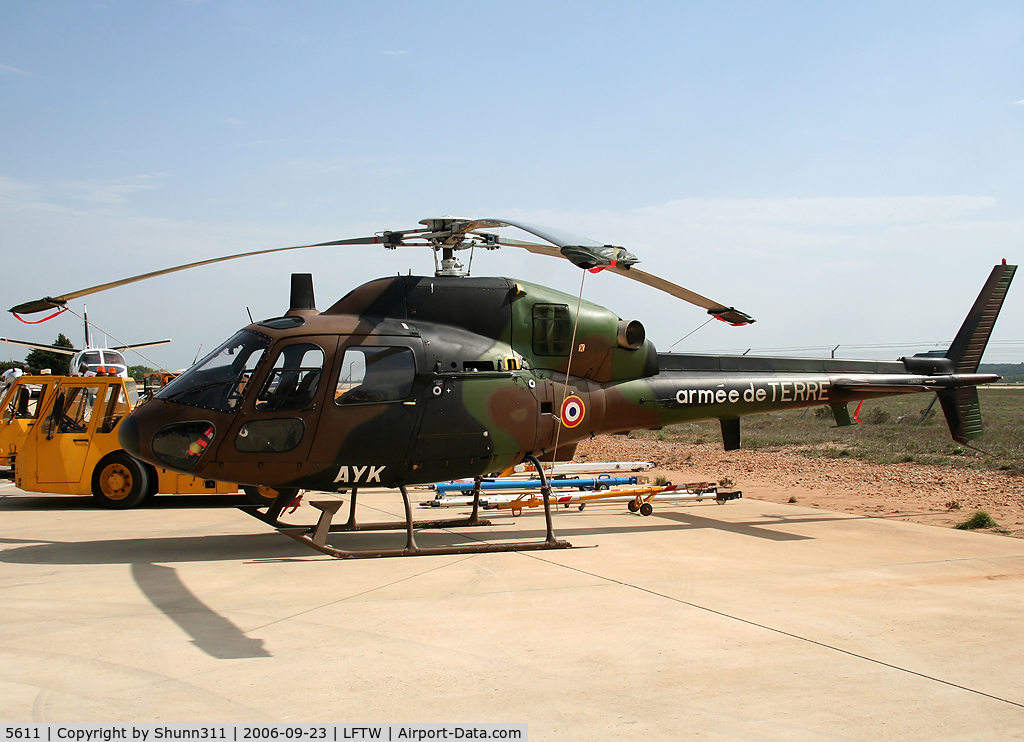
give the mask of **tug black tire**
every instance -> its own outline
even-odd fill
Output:
[[[146,466],[123,451],[116,451],[104,457],[95,467],[92,478],[92,493],[98,504],[102,507],[110,509],[128,509],[136,507],[146,498],[150,488],[150,477]]]

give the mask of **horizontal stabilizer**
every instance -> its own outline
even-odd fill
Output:
[[[889,396],[896,394],[910,393],[930,391],[933,387],[926,386],[922,383],[892,383],[888,384],[865,380],[836,379],[832,383],[832,389],[854,392],[866,398],[870,395]]]

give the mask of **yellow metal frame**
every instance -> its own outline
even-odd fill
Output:
[[[56,381],[60,378],[48,375],[22,375],[16,379],[0,401],[0,464],[13,467],[16,454],[39,418],[39,414],[52,394]],[[17,401],[25,389],[30,391],[33,386],[41,386],[40,394],[36,401],[35,415],[28,416],[19,414]]]
[[[0,429],[1,443],[0,455],[4,455],[13,446],[16,486],[25,491],[91,496],[93,475],[98,465],[108,454],[122,450],[117,435],[121,423],[130,411],[133,398],[128,385],[132,380],[114,376],[78,377],[54,376],[21,376],[16,382],[28,384],[47,383],[46,393],[40,397],[36,418],[23,425],[14,420]],[[164,469],[156,469],[157,492],[163,494],[232,494],[238,492],[238,484],[207,480]],[[56,432],[56,424],[51,420],[56,400],[63,391],[66,399],[73,390],[82,390],[76,393],[80,399],[96,390],[92,400],[93,406],[88,424],[71,432]],[[101,407],[111,399],[111,387],[119,387],[121,402],[109,411],[118,418],[112,422]],[[9,403],[9,395],[5,395],[3,410]]]
[[[669,484],[602,490],[595,490],[584,494],[568,493],[561,497],[559,493],[553,493],[548,500],[552,504],[560,504],[572,502],[584,503],[617,497],[632,496],[633,498],[628,507],[631,512],[641,511],[643,505],[651,503],[657,495],[667,491],[697,495],[706,493],[710,496],[717,493],[717,485],[713,482],[694,482],[679,486]],[[512,515],[518,517],[525,507],[533,508],[543,504],[543,497],[534,493],[523,493],[511,501],[494,504],[494,509],[507,509],[512,511]],[[649,514],[649,510],[644,514]]]

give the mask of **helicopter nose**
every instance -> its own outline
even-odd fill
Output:
[[[118,439],[121,446],[127,453],[136,458],[140,458],[141,453],[140,444],[139,428],[134,415],[130,415],[121,423],[118,433]]]

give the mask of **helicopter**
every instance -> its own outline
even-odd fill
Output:
[[[414,528],[479,524],[476,487],[472,515],[465,519],[414,522],[406,486],[462,478],[482,478],[529,460],[549,487],[540,461],[571,460],[577,443],[590,437],[718,418],[726,451],[741,447],[740,419],[746,415],[813,406],[829,406],[838,426],[852,425],[849,402],[917,392],[936,393],[954,439],[966,444],[982,434],[977,387],[1000,378],[976,370],[1017,266],[996,264],[949,350],[884,361],[658,353],[639,320],[623,320],[606,308],[554,289],[509,278],[471,277],[457,256],[458,251],[510,246],[570,261],[585,271],[608,271],[640,282],[705,309],[710,316],[739,327],[755,322],[752,316],[636,268],[637,257],[626,249],[511,220],[444,217],[421,220],[422,227],[351,239],[243,253],[179,266],[13,307],[11,312],[30,313],[60,307],[79,296],[214,262],[286,250],[345,245],[422,246],[434,250],[435,275],[379,278],[355,288],[324,311],[316,310],[310,274],[292,274],[290,307],[284,315],[249,324],[139,407],[122,424],[119,436],[123,448],[140,460],[194,476],[267,488],[277,494],[268,509],[251,514],[320,551],[339,558],[569,547],[554,536],[547,494],[543,496],[547,529],[544,541],[423,548],[415,544]],[[351,493],[348,524],[330,523],[342,501],[312,504],[324,513],[316,526],[293,527],[278,518],[298,490]],[[365,487],[398,488],[404,497],[406,520],[390,524],[356,524],[356,492]],[[327,533],[375,527],[406,528],[407,547],[358,553],[327,546]],[[541,239],[543,243],[510,238],[486,230],[512,226]]]
[[[111,347],[102,347],[94,345],[91,338],[90,325],[86,308],[83,304],[84,347],[78,348],[42,344],[0,337],[0,342],[71,356],[69,363],[69,374],[75,376],[113,375],[128,377],[128,366],[122,352],[126,350],[136,350],[170,343],[171,339]]]

